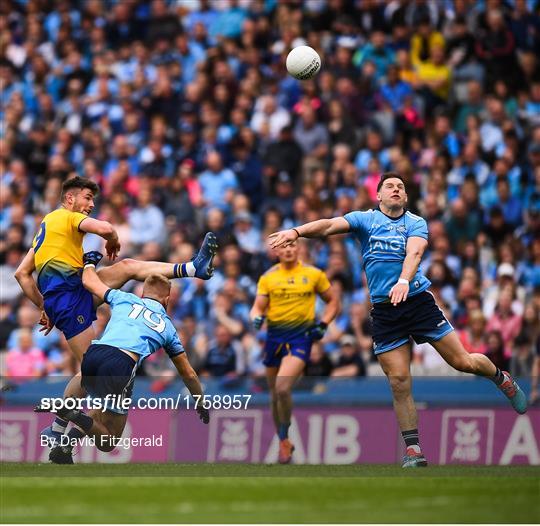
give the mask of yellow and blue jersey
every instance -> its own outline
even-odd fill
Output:
[[[268,326],[268,340],[283,342],[293,342],[306,339],[305,335],[306,331],[315,321],[315,312],[316,296],[330,289],[330,282],[323,271],[312,266],[299,262],[296,266],[289,270],[283,268],[281,264],[273,265],[259,280],[257,290],[258,295],[268,296],[269,302],[268,309],[266,313]]]
[[[78,212],[73,212],[63,208],[59,208],[44,217],[32,244],[34,251],[34,259],[38,277],[37,281],[40,292],[44,295],[48,293],[76,289],[81,283],[81,270],[83,266],[83,238],[85,233],[79,229],[80,224],[87,216]]]

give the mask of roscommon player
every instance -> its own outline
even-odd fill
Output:
[[[416,410],[411,391],[410,363],[411,359],[410,336],[417,342],[430,342],[450,366],[458,370],[490,378],[509,399],[514,409],[521,414],[526,412],[527,404],[525,395],[509,374],[500,370],[484,354],[469,354],[463,347],[456,333],[429,291],[430,282],[424,275],[419,266],[428,242],[428,231],[426,221],[406,210],[407,196],[404,182],[401,176],[393,171],[382,175],[377,190],[378,208],[367,211],[354,211],[342,217],[318,220],[270,235],[270,243],[273,248],[283,247],[295,242],[300,237],[313,238],[338,234],[351,233],[359,240],[362,248],[363,263],[372,305],[374,352],[391,385],[394,408],[406,448],[403,467],[427,466],[427,462],[420,449]]]
[[[339,301],[323,271],[300,261],[298,257],[298,244],[294,241],[277,249],[279,262],[262,275],[258,283],[256,297],[250,314],[254,327],[258,330],[267,319],[267,332],[263,362],[266,368],[267,380],[271,394],[271,410],[280,442],[279,463],[290,463],[294,447],[288,436],[292,410],[292,388],[308,363],[313,340],[319,340],[324,336],[327,326],[337,315],[339,308]],[[318,322],[315,318],[315,305],[318,294],[327,305]]]

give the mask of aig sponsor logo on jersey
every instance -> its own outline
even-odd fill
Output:
[[[401,236],[371,236],[369,240],[370,248],[370,252],[375,253],[389,253],[394,254],[403,253],[405,250],[405,239]]]

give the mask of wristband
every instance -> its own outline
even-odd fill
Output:
[[[95,269],[96,267],[97,266],[93,263],[88,263],[84,265],[84,269],[85,268],[91,267]]]
[[[300,235],[298,230],[296,228],[292,228],[292,230],[294,230],[297,234],[298,238],[297,236],[297,239],[301,237],[301,235]]]
[[[400,284],[404,284],[409,285],[409,280],[408,280],[404,278],[399,278],[397,283]]]

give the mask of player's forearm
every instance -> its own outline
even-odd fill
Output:
[[[338,313],[340,309],[340,302],[338,298],[334,298],[329,302],[327,303],[320,320],[321,321],[328,325],[334,320]]]
[[[334,219],[322,219],[313,221],[294,228],[300,237],[309,238],[325,237],[342,232],[336,225]]]
[[[25,296],[31,300],[40,310],[44,310],[44,303],[42,294],[40,293],[35,281],[31,275],[23,274],[16,273],[15,276]]]
[[[403,263],[402,270],[400,275],[400,279],[405,279],[410,282],[413,279],[417,272],[422,258],[422,254],[418,252],[413,252],[408,254],[407,254]]]
[[[203,396],[203,390],[198,376],[193,369],[188,373],[183,373],[179,372],[184,383],[192,396]]]

